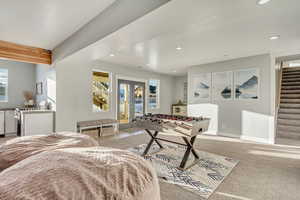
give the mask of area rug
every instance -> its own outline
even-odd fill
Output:
[[[197,151],[200,158],[196,165],[185,171],[182,171],[177,168],[181,161],[185,151],[186,147],[180,145],[166,144],[164,143],[163,145],[165,149],[155,154],[150,154],[158,151],[159,147],[155,144],[153,144],[149,152],[150,156],[146,156],[145,159],[151,162],[155,168],[160,179],[165,182],[177,185],[185,189],[195,193],[199,195],[201,200],[208,199],[210,196],[230,173],[239,161],[234,159],[210,153],[198,150]],[[141,156],[147,144],[143,144],[128,150]],[[186,166],[194,162],[194,158],[192,154],[191,154]]]

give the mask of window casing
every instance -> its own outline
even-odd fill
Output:
[[[93,111],[96,112],[106,112],[110,110],[110,96],[111,78],[111,74],[107,72],[93,70],[92,79],[92,91]]]
[[[149,96],[148,94],[149,102],[148,100],[149,104],[149,108],[152,109],[159,109],[160,105],[159,98],[160,100],[160,80],[151,79],[150,81],[149,79]]]
[[[0,69],[0,102],[8,102],[8,69]]]

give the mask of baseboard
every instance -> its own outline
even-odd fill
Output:
[[[240,138],[240,135],[238,135],[230,133],[218,132],[217,135],[220,136],[228,137],[233,138]]]
[[[216,136],[218,134],[216,132],[212,131],[207,131],[202,134],[207,135],[212,135]]]
[[[242,140],[254,141],[255,142],[269,144],[274,144],[274,141],[269,140],[267,139],[254,137],[248,136],[243,136],[243,135],[239,138]]]

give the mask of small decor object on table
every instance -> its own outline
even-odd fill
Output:
[[[34,103],[34,97],[33,92],[29,91],[24,91],[23,93],[25,101],[24,103],[25,107],[31,108],[35,106]]]
[[[180,170],[185,170],[195,165],[199,159],[199,157],[194,147],[194,143],[197,136],[208,130],[210,119],[201,117],[189,117],[169,115],[159,114],[148,114],[141,117],[137,117],[134,121],[135,125],[139,127],[144,128],[151,138],[142,156],[147,156],[148,152],[153,144],[155,142],[159,147],[161,151],[164,148],[160,141],[181,145],[186,147],[186,150],[183,156],[183,158],[179,167]],[[181,136],[185,144],[161,138],[158,137],[158,136],[160,132],[168,133],[174,135]],[[191,152],[195,158],[195,162],[191,165],[187,167],[186,166],[187,161]]]

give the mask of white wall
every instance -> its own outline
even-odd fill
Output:
[[[274,139],[274,128],[270,127],[270,123],[274,123],[274,113],[272,109],[274,98],[273,91],[275,87],[270,85],[276,83],[271,81],[275,79],[272,77],[271,72],[273,73],[273,69],[271,66],[271,55],[260,55],[251,57],[243,58],[227,61],[196,66],[192,66],[189,70],[188,74],[189,84],[189,98],[192,94],[191,87],[191,75],[199,73],[214,72],[231,71],[250,68],[259,68],[260,72],[260,85],[260,95],[258,100],[233,100],[219,101],[213,100],[210,102],[205,102],[193,103],[189,101],[189,106],[188,111],[190,115],[201,115],[210,117],[212,121],[209,132],[216,134],[224,134],[229,135],[266,142],[268,143]]]
[[[73,61],[70,57],[56,64],[57,86],[57,130],[62,131],[68,130],[73,131],[75,130],[76,121],[99,119],[104,118],[117,118],[116,114],[116,100],[117,96],[116,85],[116,76],[131,77],[138,79],[147,80],[151,78],[158,79],[160,80],[160,109],[154,110],[147,109],[148,112],[159,113],[170,113],[173,96],[174,77],[153,73],[146,71],[139,70],[129,67],[112,64],[101,62],[84,61],[80,60]],[[92,70],[94,69],[108,71],[113,73],[111,101],[111,110],[108,112],[92,112],[92,94],[91,90],[92,80]]]
[[[43,94],[41,95],[37,95],[37,97],[36,98],[38,103],[42,101],[51,102],[52,105],[53,103],[53,109],[55,109],[56,101],[56,71],[54,67],[47,65],[42,64],[38,64],[37,66],[36,64],[36,82],[42,82],[43,84]]]
[[[0,60],[0,68],[3,68],[8,69],[8,102],[0,102],[0,108],[12,108],[23,105],[25,100],[24,99],[23,92],[26,91],[30,91],[35,92],[35,85],[36,81],[35,74],[35,65],[26,63],[12,61],[6,60]]]
[[[173,103],[177,103],[179,100],[183,101],[184,99],[184,83],[188,81],[188,79],[187,75],[183,76],[179,76],[174,78],[175,82],[175,88],[174,92]]]

